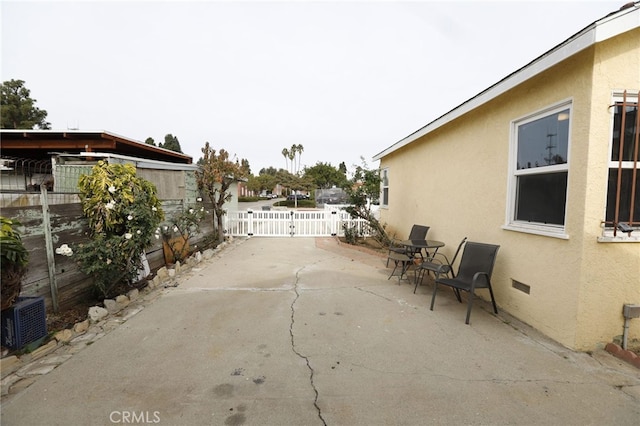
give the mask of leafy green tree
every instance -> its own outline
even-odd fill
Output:
[[[259,175],[265,175],[265,174],[269,175],[276,176],[278,171],[276,168],[272,167],[267,167],[269,168],[264,168],[259,171]]]
[[[379,243],[384,246],[390,245],[390,239],[385,231],[385,227],[375,216],[371,208],[371,201],[379,199],[381,184],[381,180],[380,169],[370,170],[362,157],[362,166],[357,166],[353,178],[345,184],[343,188],[349,197],[350,206],[343,208],[354,218],[360,218],[366,220],[370,228],[373,238]]]
[[[178,139],[177,137],[172,135],[173,134],[167,134],[164,139],[164,143],[160,143],[158,146],[165,149],[171,150],[176,152],[183,153]]]
[[[277,178],[279,183],[283,186],[295,192],[303,190],[308,192],[314,188],[314,183],[310,178],[291,173],[282,169],[278,174]],[[294,204],[297,208],[297,197]]]
[[[277,184],[277,180],[275,176],[266,174],[256,176],[252,175],[249,176],[247,184],[248,189],[256,193],[260,193],[264,191],[272,191]]]
[[[335,186],[341,188],[345,186],[347,180],[345,175],[329,163],[323,163],[319,162],[315,165],[310,167],[306,167],[304,171],[304,176],[310,178],[314,183],[316,188],[326,189]]]
[[[148,137],[145,141],[145,144],[152,145],[152,146],[156,146],[154,139],[152,137]]]
[[[42,129],[51,129],[51,124],[46,121],[47,111],[42,110],[35,106],[36,100],[30,97],[30,90],[25,87],[23,80],[13,80],[13,79],[0,84],[0,104],[1,128],[8,129],[31,129],[35,128]]]
[[[346,178],[347,170],[346,166],[344,162],[341,162],[338,167],[338,169]]]
[[[251,171],[249,162],[248,160],[243,158],[242,160],[241,158],[240,164],[243,169],[247,175],[248,176],[252,175],[251,174]]]
[[[223,241],[224,237],[223,216],[227,213],[224,208],[224,204],[231,200],[232,195],[230,191],[231,185],[235,182],[248,176],[248,172],[245,167],[248,163],[244,161],[232,161],[229,157],[229,153],[221,148],[217,154],[207,141],[202,150],[203,156],[199,162],[201,166],[201,171],[196,172],[197,183],[200,189],[205,191],[209,197],[213,205],[214,215],[214,227],[217,231],[218,235],[218,241]]]

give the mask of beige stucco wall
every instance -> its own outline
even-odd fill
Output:
[[[622,334],[623,319],[621,306],[625,303],[640,303],[640,243],[600,243],[596,240],[601,234],[600,222],[603,218],[606,199],[606,178],[608,171],[609,145],[598,142],[602,140],[610,141],[611,123],[603,119],[605,106],[611,104],[611,91],[617,89],[640,90],[640,28],[598,45],[595,50],[592,92],[591,123],[589,134],[589,149],[584,158],[585,170],[580,175],[584,182],[584,236],[579,303],[577,315],[578,321],[576,342],[579,349],[588,349],[591,342],[610,341],[612,337]],[[640,338],[640,319],[633,319],[630,324],[631,338]]]
[[[622,88],[639,89],[640,83],[626,67],[634,64],[638,70],[639,35],[637,31],[585,51],[445,126],[382,158],[381,167],[388,167],[390,182],[389,208],[381,210],[381,218],[393,235],[405,236],[414,222],[431,226],[428,238],[446,241],[445,253],[452,254],[461,238],[501,245],[493,279],[497,301],[500,307],[568,347],[587,351],[622,334],[622,303],[640,303],[640,244],[597,243],[605,205],[610,127],[609,107],[612,89]],[[563,239],[505,230],[509,157],[510,124],[514,120],[567,99],[573,99],[572,108],[569,183],[566,228],[569,239]],[[512,288],[512,278],[532,287],[529,295]],[[640,338],[640,324],[633,328],[631,337]]]

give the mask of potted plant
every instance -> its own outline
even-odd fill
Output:
[[[16,228],[22,225],[17,221],[0,216],[0,259],[1,281],[1,311],[11,307],[21,291],[21,282],[23,277],[26,272],[28,260],[28,253],[22,242],[20,233]]]

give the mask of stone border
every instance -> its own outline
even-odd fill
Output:
[[[153,279],[147,281],[147,286],[141,290],[133,289],[125,295],[120,295],[114,299],[105,299],[103,303],[104,307],[94,306],[89,308],[86,320],[76,323],[73,327],[56,332],[49,341],[32,352],[20,355],[10,355],[0,359],[1,397],[2,403],[32,385],[38,377],[48,373],[72,357],[72,355],[98,340],[137,314],[162,294],[162,290],[178,286],[177,276],[184,274],[203,261],[210,259],[235,241],[230,238],[213,249],[208,249],[203,252],[197,252],[187,258],[183,266],[178,261],[171,269],[164,266],[159,269]]]
[[[613,355],[618,358],[640,369],[640,357],[633,352],[624,349],[617,344],[613,343],[609,343],[605,346],[605,350]]]

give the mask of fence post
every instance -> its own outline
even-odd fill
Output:
[[[248,218],[247,225],[247,235],[249,236],[253,236],[254,232],[253,231],[253,212],[252,210],[248,210],[247,213],[247,220]]]
[[[58,290],[55,272],[55,251],[54,253],[50,220],[50,216],[46,186],[41,184],[41,201],[43,216],[43,227],[44,231],[46,252],[47,258],[50,287],[53,309],[56,314],[59,310],[58,295]]]
[[[337,210],[333,210],[331,211],[330,222],[331,220],[330,230],[331,236],[336,236],[339,222],[339,218],[337,212]]]

